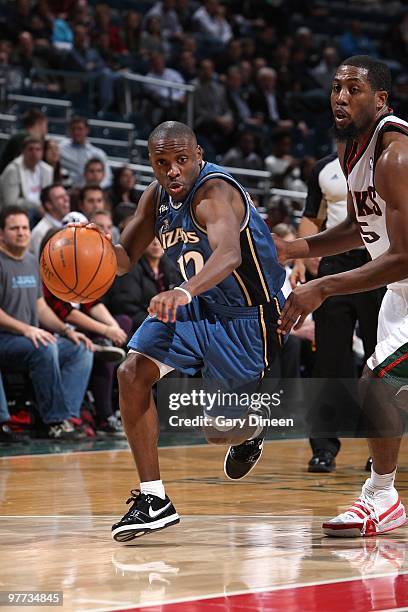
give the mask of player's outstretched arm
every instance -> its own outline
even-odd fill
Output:
[[[294,241],[282,244],[281,240],[277,242],[279,260],[282,264],[289,260],[328,256],[339,254],[352,249],[357,248],[363,245],[358,225],[355,216],[354,208],[350,193],[348,193],[347,206],[348,213],[346,219],[335,227],[324,231],[316,235],[300,238]]]
[[[120,244],[115,246],[118,266],[118,274],[123,274],[129,271],[140,258],[149,244],[151,243],[154,238],[155,212],[155,198],[157,182],[153,182],[144,191],[138,204],[136,212],[123,231],[120,240]]]
[[[374,260],[354,270],[317,279],[295,289],[286,302],[279,324],[279,332],[288,333],[293,326],[297,329],[301,326],[307,314],[319,307],[323,300],[330,296],[362,292],[382,287],[408,277],[408,209],[406,205],[406,195],[408,191],[408,144],[406,138],[387,133],[384,137],[384,150],[376,165],[376,190],[386,203],[386,223],[390,245],[387,251]]]

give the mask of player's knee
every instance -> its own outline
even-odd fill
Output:
[[[118,368],[118,378],[120,389],[125,392],[131,389],[133,393],[139,388],[151,387],[159,378],[158,367],[150,360],[142,355],[131,353],[126,359]]]

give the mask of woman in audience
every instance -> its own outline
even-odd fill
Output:
[[[56,140],[52,139],[47,139],[44,143],[43,161],[44,161],[54,168],[53,183],[61,183],[68,191],[72,186],[72,179],[68,171],[64,168],[62,168],[60,161],[60,155],[59,146]]]
[[[123,166],[118,168],[114,176],[113,184],[110,196],[110,200],[114,209],[122,202],[137,204],[139,200],[139,195],[135,188],[136,178],[132,169],[127,166]]]

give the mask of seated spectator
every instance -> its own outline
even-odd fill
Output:
[[[301,169],[300,171],[301,160],[295,158],[291,155],[292,143],[291,135],[286,130],[280,130],[275,132],[272,148],[272,152],[265,160],[265,167],[271,174],[271,178],[275,187],[291,190],[307,192],[306,184],[301,180]]]
[[[139,194],[135,188],[136,182],[135,174],[132,169],[126,166],[123,166],[115,171],[114,176],[112,189],[110,193],[110,199],[113,210],[121,203],[124,202],[137,204],[140,198]]]
[[[253,114],[261,119],[265,123],[270,126],[292,127],[293,123],[288,118],[288,113],[285,102],[277,88],[277,72],[272,68],[266,66],[259,69],[256,76],[257,87],[252,94],[249,101]]]
[[[333,78],[340,61],[338,53],[336,48],[332,46],[327,46],[323,51],[323,55],[321,61],[310,71],[316,81],[327,94],[331,91]]]
[[[54,183],[41,190],[41,203],[45,213],[42,219],[32,230],[29,250],[35,257],[38,261],[41,242],[49,230],[54,228],[59,229],[63,228],[62,220],[66,214],[70,212],[70,199],[64,187],[61,185]]]
[[[122,202],[115,207],[113,214],[113,220],[114,224],[118,227],[119,231],[122,232],[127,223],[129,218],[133,216],[137,208],[136,204],[124,202]]]
[[[95,31],[99,37],[102,33],[107,36],[108,47],[111,52],[116,54],[124,53],[125,48],[121,39],[119,27],[112,22],[112,17],[110,5],[103,3],[95,5]]]
[[[84,173],[86,162],[92,158],[99,158],[103,162],[105,169],[105,176],[101,186],[104,188],[110,186],[112,178],[111,170],[108,164],[106,153],[101,149],[94,146],[88,141],[89,127],[86,119],[82,117],[76,116],[70,120],[69,128],[71,138],[63,141],[60,145],[61,165],[69,172],[72,177],[74,187],[82,187],[84,183]]]
[[[95,403],[96,413],[96,433],[120,437],[124,437],[123,427],[114,414],[112,399],[112,393],[116,366],[124,359],[126,354],[122,347],[126,343],[131,327],[131,319],[125,315],[113,317],[102,302],[94,302],[87,304],[77,305],[57,299],[43,284],[44,296],[48,305],[61,321],[82,330],[92,341],[95,358],[89,384]],[[50,231],[44,238],[41,247],[41,251],[54,232]]]
[[[53,182],[61,184],[67,189],[72,188],[72,179],[68,171],[61,166],[59,145],[57,141],[53,139],[46,139],[44,145],[43,161],[49,164],[53,169]]]
[[[256,136],[251,132],[247,131],[243,131],[238,136],[237,146],[230,149],[222,158],[222,165],[251,170],[264,170],[264,165],[263,161],[257,150]],[[246,187],[255,187],[259,186],[260,180],[259,178],[241,175],[234,173],[234,174]]]
[[[45,436],[55,441],[77,439],[78,435],[69,418],[79,418],[81,405],[87,387],[93,360],[90,341],[82,334],[76,332],[62,322],[46,304],[42,292],[38,263],[31,253],[26,252],[31,238],[27,212],[19,206],[10,206],[2,211],[0,218],[0,284],[2,288],[0,299],[0,368],[22,368],[31,374],[38,410],[45,427]]]
[[[206,38],[215,43],[220,43],[224,46],[230,41],[233,35],[231,28],[225,18],[225,9],[218,0],[204,0],[201,7],[193,14],[192,21],[193,25],[197,31],[205,36]]]
[[[41,218],[43,212],[41,207],[40,194],[42,189],[52,183],[53,179],[53,168],[42,160],[43,154],[43,141],[36,137],[28,136],[23,143],[22,154],[10,163],[5,169],[0,177],[0,202],[2,207],[14,205],[25,207],[29,209],[31,223],[34,224]]]
[[[12,136],[8,141],[1,154],[0,167],[0,173],[2,173],[8,164],[21,154],[23,142],[29,135],[43,140],[46,137],[48,129],[48,122],[47,118],[40,110],[33,108],[26,112],[23,116],[22,121],[23,129]]]
[[[341,55],[344,58],[356,55],[368,55],[373,57],[377,57],[377,52],[372,40],[366,35],[362,31],[361,25],[359,21],[355,20],[354,19],[340,37],[339,42],[339,47]]]
[[[105,210],[97,210],[90,216],[89,221],[95,224],[103,233],[111,235],[113,244],[118,244],[119,242],[120,232],[118,227],[114,227],[111,213]]]
[[[88,28],[83,25],[76,25],[74,28],[74,39],[73,46],[65,62],[64,68],[67,70],[72,70],[88,74],[90,79],[94,78],[97,84],[99,96],[99,102],[100,110],[105,111],[110,108],[115,98],[115,81],[121,77],[120,73],[116,73],[107,68],[103,60],[95,48],[90,47],[89,35]]]
[[[234,125],[232,114],[227,102],[225,87],[218,82],[214,68],[213,60],[205,59],[200,62],[199,74],[194,95],[195,121],[194,129],[197,133],[206,151],[206,158],[213,157],[217,153],[221,153],[227,150],[231,143],[231,138]],[[212,151],[208,151],[206,147],[211,147]]]
[[[140,50],[141,27],[142,23],[141,15],[137,12],[131,10],[126,13],[122,21],[121,34],[124,47],[130,54],[138,54]]]
[[[162,34],[160,17],[156,15],[152,15],[147,18],[142,32],[140,38],[140,52],[142,56],[146,58],[155,53],[160,53],[167,57],[170,55],[170,45],[164,38]]]
[[[197,67],[197,63],[196,56],[192,52],[187,50],[183,50],[179,55],[175,63],[177,66],[178,70],[186,83],[190,83],[192,81],[197,78],[198,74]]]
[[[84,180],[85,186],[91,184],[100,186],[103,182],[105,175],[105,168],[104,164],[101,159],[97,158],[91,158],[86,162],[84,170]]]
[[[153,111],[153,122],[157,123],[165,120],[166,117],[173,119],[180,118],[185,100],[185,92],[180,89],[170,88],[166,85],[155,85],[146,83],[144,86],[145,91],[156,107]],[[164,81],[168,81],[175,83],[184,84],[184,79],[178,71],[166,67],[165,58],[163,54],[155,52],[150,55],[150,69],[146,76]]]
[[[147,248],[143,256],[127,275],[116,278],[114,284],[104,298],[105,303],[113,315],[127,314],[132,320],[132,334],[139,327],[148,314],[148,307],[152,298],[159,293],[170,289],[182,282],[181,276],[172,262],[165,256],[159,240],[155,238]]]
[[[53,45],[56,49],[63,50],[71,50],[73,45],[73,34],[72,30],[68,21],[60,17],[56,17],[53,21],[52,28],[52,35],[51,40]]]
[[[79,190],[78,206],[78,210],[89,220],[95,212],[101,210],[105,210],[105,202],[103,190],[97,185],[88,185]]]
[[[254,115],[249,104],[249,93],[242,86],[242,77],[240,68],[236,66],[232,66],[228,69],[226,82],[227,102],[233,114],[235,124],[238,128],[243,129],[247,127],[252,127],[254,128],[261,127],[263,122],[261,117]]]
[[[164,0],[155,3],[151,9],[147,13],[145,18],[146,20],[153,15],[159,17],[161,24],[161,29],[162,35],[166,40],[178,39],[182,37],[183,32],[175,7],[175,0]]]

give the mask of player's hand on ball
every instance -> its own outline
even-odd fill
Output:
[[[175,322],[176,318],[176,311],[179,306],[187,305],[189,302],[188,296],[182,292],[177,290],[170,290],[159,294],[152,298],[148,310],[150,316],[155,316],[160,320],[164,322]]]
[[[107,239],[111,242],[112,242],[112,235],[108,233],[106,233],[99,227],[94,223],[84,222],[74,222],[66,224],[66,227],[81,227],[97,231],[101,234]]]
[[[320,306],[324,299],[323,289],[320,279],[296,287],[288,297],[281,315],[278,320],[278,333],[285,334],[289,334],[293,326],[296,331],[302,326],[308,314],[314,311]]]

